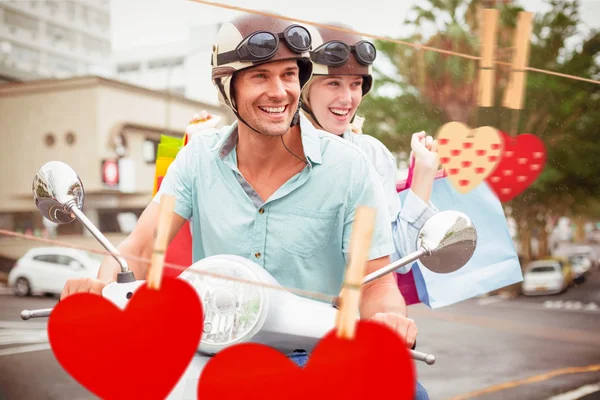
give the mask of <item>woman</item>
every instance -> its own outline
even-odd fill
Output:
[[[418,232],[428,218],[438,211],[429,201],[438,164],[436,141],[424,132],[413,134],[411,141],[411,147],[415,160],[413,183],[402,208],[396,189],[396,179],[397,173],[396,162],[390,151],[378,140],[371,136],[354,133],[361,128],[352,124],[356,116],[356,111],[363,98],[370,90],[373,84],[372,64],[376,56],[375,47],[360,36],[331,29],[310,27],[313,43],[311,57],[313,64],[313,76],[303,89],[302,100],[302,108],[308,119],[318,128],[337,135],[352,142],[364,151],[380,175],[389,209],[396,253],[391,256],[393,261],[415,251]],[[429,398],[425,389],[417,381],[416,400],[425,400]],[[347,26],[335,24],[335,26],[350,30]],[[400,272],[407,272],[410,267],[406,267]]]
[[[352,132],[361,128],[352,123],[356,116],[356,111],[362,99],[370,90],[373,84],[372,64],[376,56],[375,47],[358,35],[325,28],[317,28],[309,27],[313,41],[313,49],[310,54],[313,64],[313,76],[304,88],[302,96],[302,108],[309,120],[318,128],[337,135],[352,142],[364,151],[380,175],[386,197],[393,230],[396,253],[392,255],[392,262],[417,250],[416,245],[419,230],[427,219],[438,211],[430,202],[433,181],[438,167],[437,142],[423,132],[413,134],[410,142],[415,162],[412,186],[402,207],[396,189],[396,178],[397,174],[396,161],[388,149],[374,137]],[[352,30],[348,26],[337,24],[330,24],[341,28]],[[407,272],[410,267],[404,267],[401,272]]]

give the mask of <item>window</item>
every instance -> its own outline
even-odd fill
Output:
[[[88,12],[88,17],[91,25],[95,26],[103,32],[107,30],[110,24],[110,19],[108,14],[90,9]]]
[[[51,133],[49,133],[45,135],[45,139],[44,139],[46,146],[51,147],[53,146],[55,142],[55,138],[53,134]]]
[[[35,256],[34,255],[33,260],[38,261],[55,264],[57,263],[57,256],[55,255],[48,254],[44,255],[41,255]]]
[[[550,265],[546,265],[548,266],[540,266],[532,267],[529,272],[534,273],[539,273],[556,272],[556,266]]]
[[[75,60],[70,59],[54,55],[47,54],[47,59],[48,65],[51,70],[55,71],[62,74],[72,75],[76,74],[77,68],[77,64]]]
[[[81,5],[80,7],[81,13],[80,11],[81,18],[86,25],[89,21],[88,20],[88,10],[85,6]]]
[[[44,228],[42,220],[42,216],[40,212],[36,211],[34,212],[16,212],[11,214],[10,222],[12,222],[12,229],[17,232],[22,233],[33,235],[41,234],[41,232]]]
[[[0,229],[10,230],[14,230],[14,219],[12,214],[10,213],[0,213]]]
[[[156,69],[171,68],[181,66],[183,66],[184,62],[184,57],[176,57],[174,58],[165,58],[152,60],[148,61],[148,69]]]
[[[65,136],[66,143],[69,145],[73,145],[75,143],[76,137],[74,133],[72,132],[67,132]]]
[[[75,36],[73,32],[59,26],[55,25],[49,23],[46,30],[48,39],[53,45],[57,45],[64,44],[69,46],[74,49],[75,45]]]
[[[38,23],[35,19],[19,13],[7,10],[4,10],[4,23],[10,27],[12,27],[18,30],[28,31],[33,35],[37,35],[39,27]]]
[[[65,8],[65,12],[69,20],[73,20],[75,16],[75,6],[73,2],[71,1],[65,1],[64,4]]]
[[[103,210],[99,209],[98,212],[99,230],[104,233],[130,233],[130,232],[142,213],[144,209],[105,209]]]
[[[142,151],[142,156],[143,160],[147,163],[152,164],[156,162],[156,157],[159,141],[146,138],[143,144]]]
[[[44,2],[46,8],[50,13],[52,15],[56,14],[56,13],[60,6],[58,1],[57,1],[48,0]]]
[[[15,60],[22,62],[34,64],[38,63],[40,59],[40,53],[27,47],[22,46],[17,44],[12,44],[12,54]]]
[[[87,35],[83,35],[82,45],[86,52],[91,53],[95,53],[101,55],[107,55],[110,51],[110,43],[92,37]]]
[[[83,267],[81,263],[75,259],[69,256],[65,255],[56,255],[57,263],[68,267],[82,268]]]
[[[117,67],[117,72],[119,73],[123,73],[136,72],[140,71],[141,66],[139,62],[134,62],[136,63],[127,63],[119,64]]]

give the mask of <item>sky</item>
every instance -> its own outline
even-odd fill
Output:
[[[118,50],[141,46],[145,46],[183,41],[188,38],[190,26],[228,20],[238,12],[187,0],[111,0],[112,44],[113,48]],[[429,2],[421,0],[253,0],[212,0],[217,3],[273,12],[290,17],[318,22],[344,22],[358,31],[377,35],[397,37],[409,33],[402,21],[411,16],[410,10],[415,4],[423,5]],[[588,30],[592,28],[600,29],[600,0],[581,0],[581,13],[584,23],[581,29]],[[548,9],[544,0],[521,0],[517,2],[530,12],[542,12]]]

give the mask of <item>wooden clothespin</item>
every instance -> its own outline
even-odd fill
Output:
[[[513,47],[515,48],[512,60],[512,64],[509,82],[504,96],[503,106],[514,110],[523,110],[526,74],[529,58],[530,44],[530,40],[532,29],[532,22],[533,14],[529,12],[519,12]],[[513,136],[518,128],[518,117],[513,125]]]
[[[375,209],[364,207],[358,207],[356,210],[356,217],[353,224],[352,233],[350,240],[349,263],[339,301],[340,307],[337,316],[336,325],[337,337],[347,339],[354,339],[357,320],[357,311],[359,306],[366,263],[371,245],[372,238],[375,222]]]
[[[162,195],[161,198],[159,215],[157,229],[155,233],[155,237],[154,246],[151,263],[147,278],[147,285],[149,289],[159,290],[161,286],[165,254],[168,244],[168,239],[172,216],[175,204],[175,197],[170,195]]]
[[[494,103],[494,88],[495,70],[493,57],[496,51],[497,41],[497,23],[499,14],[499,10],[493,9],[486,9],[481,11],[480,28],[481,26],[481,44],[480,51],[481,57],[479,67],[478,102],[478,107],[492,107]]]

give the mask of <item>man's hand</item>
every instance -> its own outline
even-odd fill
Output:
[[[403,338],[408,348],[412,348],[416,340],[416,337],[418,333],[418,329],[414,320],[405,317],[397,313],[391,312],[387,312],[383,313],[376,313],[370,320],[384,324],[393,330]]]
[[[90,293],[94,294],[101,295],[103,289],[108,283],[100,280],[89,278],[80,278],[76,279],[71,279],[67,281],[63,290],[61,294],[60,301],[64,300],[68,296],[78,293]]]

